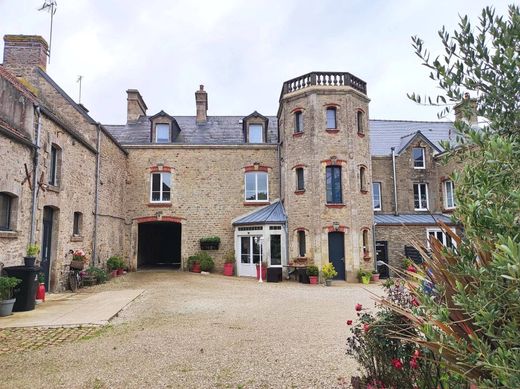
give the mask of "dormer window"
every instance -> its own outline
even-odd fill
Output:
[[[249,143],[262,143],[264,142],[263,137],[263,128],[262,124],[250,124],[248,127],[248,139]]]
[[[156,131],[155,135],[156,135],[155,139],[156,143],[169,143],[170,141],[170,125],[168,124],[161,123],[159,124],[160,123],[156,124]]]

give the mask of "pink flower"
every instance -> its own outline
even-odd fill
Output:
[[[420,356],[420,352],[418,349],[414,351],[413,356],[415,358],[419,358]]]
[[[413,306],[418,307],[420,305],[417,299],[414,297],[411,302]]]
[[[415,273],[417,272],[416,268],[412,265],[409,265],[407,269],[407,271]]]
[[[392,359],[391,364],[392,362],[393,367],[394,367],[399,370],[403,368],[403,365],[400,359]]]
[[[352,325],[352,320],[347,320],[346,323],[348,325]]]
[[[409,363],[411,368],[413,369],[417,369],[418,368],[418,364],[416,358],[412,358]]]
[[[357,311],[361,311],[362,309],[362,305],[358,303],[355,305],[355,310]]]
[[[369,328],[370,328],[369,324],[365,323],[364,322],[363,327],[365,333],[368,332]]]

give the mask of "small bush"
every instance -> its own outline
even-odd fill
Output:
[[[327,279],[331,279],[336,276],[337,276],[338,273],[336,271],[332,263],[326,263],[322,268],[322,273],[324,278]]]
[[[105,283],[108,279],[108,275],[106,271],[103,269],[95,267],[89,267],[86,271],[89,275],[93,276],[96,278],[96,282],[99,284]]]
[[[214,267],[214,262],[212,258],[205,252],[201,251],[197,256],[200,264],[201,270],[206,272],[210,272]]]
[[[40,246],[37,244],[29,244],[26,251],[26,256],[29,257],[34,257],[39,254],[40,250]]]
[[[307,275],[310,276],[317,276],[319,275],[319,271],[318,267],[314,265],[311,265],[307,267]]]
[[[20,279],[13,277],[0,276],[0,300],[8,300],[12,298],[13,294],[13,290],[21,281]]]
[[[119,256],[111,256],[107,261],[107,268],[111,271],[124,268],[125,264],[123,259]]]

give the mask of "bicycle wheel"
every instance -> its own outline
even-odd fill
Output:
[[[78,283],[78,278],[77,278],[75,273],[73,272],[69,272],[69,285],[70,289],[72,292],[76,292],[79,286]]]

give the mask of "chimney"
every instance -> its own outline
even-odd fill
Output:
[[[206,90],[204,92],[204,85],[200,85],[200,89],[195,92],[196,104],[196,124],[203,124],[207,122],[208,99]]]
[[[4,35],[4,47],[3,66],[13,73],[16,76],[20,76],[27,72],[27,70],[32,71],[34,68],[39,67],[45,72],[48,56],[48,45],[43,37],[36,35]]]
[[[454,108],[455,114],[455,120],[460,122],[460,120],[464,121],[471,126],[478,124],[477,109],[477,100],[470,98],[470,94],[466,92],[464,95],[463,99],[460,103],[456,104]]]
[[[125,92],[127,92],[127,123],[132,122],[136,122],[140,116],[146,116],[147,107],[139,91],[135,89],[129,89]]]

